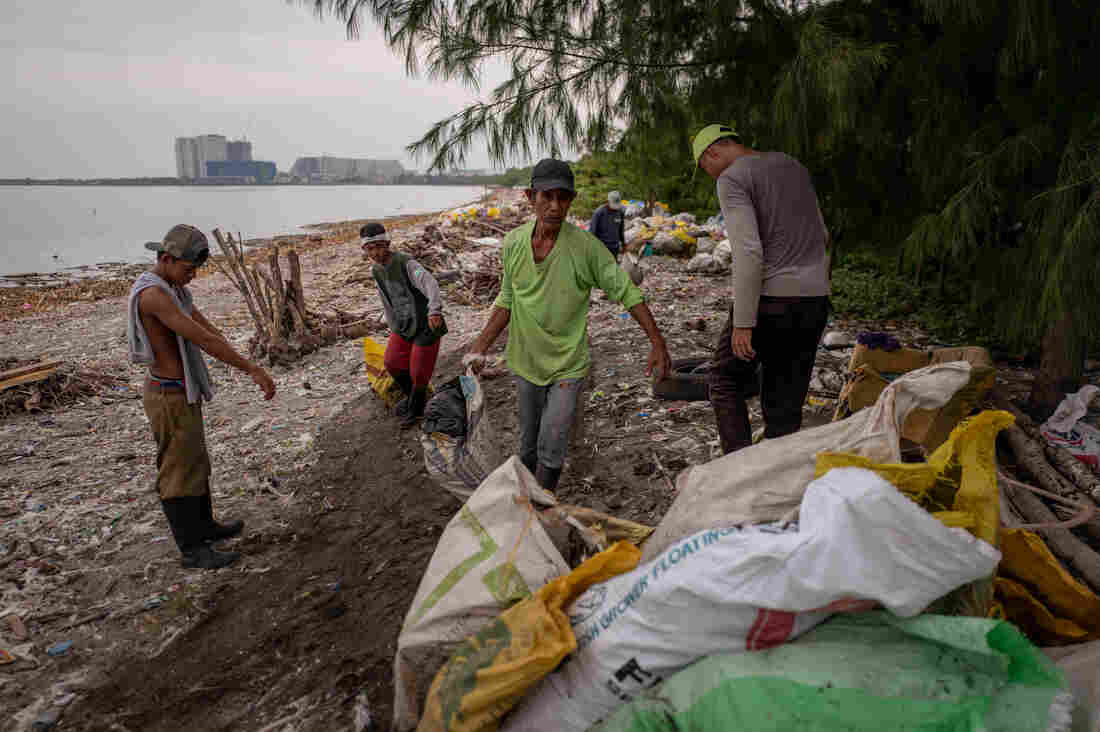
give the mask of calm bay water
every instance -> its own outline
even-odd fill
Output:
[[[437,211],[478,199],[484,190],[477,186],[189,186],[173,187],[109,186],[0,186],[0,210],[5,224],[0,241],[0,275],[33,272],[53,272],[73,267],[111,262],[152,262],[152,253],[143,247],[145,241],[158,240],[176,223],[191,223],[209,234],[215,228],[252,238],[305,232],[301,227],[317,223]]]

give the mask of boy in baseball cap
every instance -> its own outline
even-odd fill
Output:
[[[176,225],[158,242],[149,242],[144,246],[158,254],[155,268],[139,276],[132,287],[128,303],[127,333],[132,361],[149,367],[142,400],[157,447],[156,487],[164,513],[182,556],[183,568],[218,569],[237,561],[239,553],[216,551],[210,544],[240,534],[244,521],[217,522],[214,517],[209,481],[211,464],[206,444],[202,402],[213,398],[213,384],[202,351],[248,374],[269,400],[275,395],[275,384],[264,369],[240,355],[217,328],[194,305],[192,293],[186,286],[210,254],[206,236],[194,226]]]
[[[183,260],[198,266],[204,264],[209,255],[209,246],[207,238],[203,232],[195,227],[181,224],[170,229],[161,242],[147,242],[144,247],[159,254],[167,254],[176,259]]]

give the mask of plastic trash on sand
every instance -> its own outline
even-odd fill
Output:
[[[1100,392],[1100,387],[1089,385],[1081,388],[1078,392],[1066,396],[1054,413],[1041,427],[1042,434],[1051,444],[1063,447],[1080,461],[1090,466],[1093,471],[1100,472],[1100,430],[1080,420],[1087,414],[1090,401]]]
[[[912,617],[955,588],[993,574],[1001,553],[965,531],[945,526],[876,474],[859,468],[838,468],[811,482],[801,503],[801,525],[770,524],[741,528],[710,529],[684,538],[638,569],[589,588],[568,610],[579,648],[567,664],[544,680],[504,724],[506,732],[554,729],[581,732],[614,711],[619,705],[704,656],[715,653],[753,651],[789,642],[837,612],[879,603],[898,616]]]
[[[1069,732],[1073,700],[1058,669],[1009,624],[993,620],[930,615],[904,620],[880,612],[836,617],[789,644],[756,653],[713,655],[682,671],[612,714],[595,732],[673,732],[677,730],[811,730],[857,732],[896,730],[999,732]]]

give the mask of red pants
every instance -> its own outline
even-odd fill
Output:
[[[437,340],[432,346],[421,346],[410,343],[396,334],[390,334],[384,357],[384,366],[391,373],[409,370],[414,388],[426,387],[429,383],[434,370],[440,346],[441,340]]]

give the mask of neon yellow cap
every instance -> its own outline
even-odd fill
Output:
[[[701,129],[696,135],[692,144],[695,163],[695,170],[698,170],[700,159],[707,149],[716,141],[723,138],[734,138],[739,140],[740,136],[731,126],[719,124],[711,124]]]

